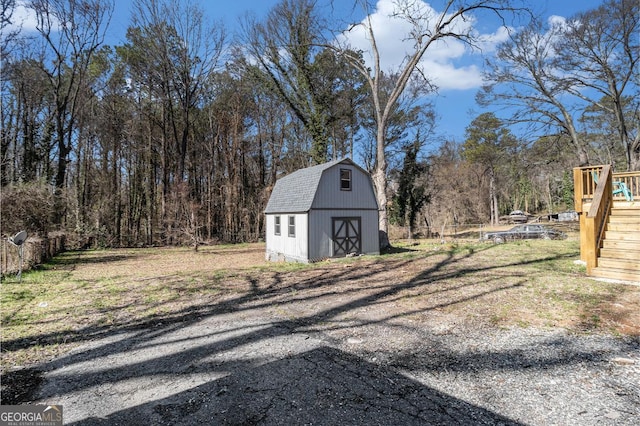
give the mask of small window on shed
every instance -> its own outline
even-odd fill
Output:
[[[349,169],[340,169],[340,189],[344,191],[351,191],[352,188],[351,183],[351,170]]]
[[[295,216],[289,216],[288,219],[288,236],[291,237],[295,237]]]
[[[281,220],[280,216],[275,216],[274,219],[275,220],[274,225],[274,234],[276,235],[280,235],[281,233]]]

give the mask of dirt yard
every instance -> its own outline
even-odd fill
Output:
[[[486,423],[525,424],[616,424],[631,424],[640,412],[640,339],[640,287],[596,281],[584,277],[584,268],[575,263],[578,254],[576,241],[534,241],[500,245],[470,243],[417,245],[399,249],[388,255],[328,261],[310,265],[266,263],[263,245],[204,247],[197,252],[176,248],[68,252],[42,270],[24,275],[22,285],[6,280],[3,286],[3,403],[30,402],[64,404],[67,419],[73,424],[118,423],[149,419],[158,424],[189,424],[200,421],[221,424],[364,424],[421,424],[425,422],[456,424],[479,419]],[[15,384],[30,382],[28,390]]]

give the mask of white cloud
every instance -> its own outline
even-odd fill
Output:
[[[11,25],[8,25],[5,29],[7,32],[18,31],[29,33],[37,31],[38,22],[36,13],[32,8],[28,7],[28,2],[18,0],[11,16]],[[56,31],[60,28],[60,23],[54,14],[50,14],[49,17],[51,24],[51,30]]]
[[[37,22],[36,14],[32,9],[25,6],[25,2],[21,1],[18,1],[11,17],[11,24],[6,28],[10,31],[21,29],[28,32],[36,30]]]
[[[478,66],[473,64],[466,66],[456,66],[451,63],[443,63],[427,61],[423,61],[421,65],[425,73],[431,77],[440,90],[462,90],[475,89],[479,87],[483,84],[482,73]]]
[[[501,43],[506,42],[510,36],[510,32],[514,32],[514,29],[501,26],[494,33],[490,34],[482,34],[480,35],[478,44],[483,53],[495,52],[497,47]]]
[[[481,71],[479,66],[480,56],[461,41],[453,38],[439,40],[428,48],[419,66],[428,77],[442,90],[465,90],[479,87],[482,83]],[[388,72],[397,71],[407,55],[413,51],[414,42],[410,34],[412,26],[408,21],[393,15],[396,1],[392,0],[378,0],[375,11],[369,16],[380,55],[382,70]],[[466,17],[470,19],[457,21],[453,29],[457,32],[474,32],[478,36],[479,46],[483,52],[493,52],[497,44],[508,39],[508,30],[502,26],[493,33],[483,34],[474,29],[476,21],[473,17]],[[366,29],[368,22],[364,19],[361,24],[344,33],[338,42],[347,43],[353,48],[364,51],[364,60],[371,66],[373,62],[370,43]],[[435,20],[441,13],[423,1],[419,1],[410,16],[423,16],[431,19],[431,27],[435,25]]]
[[[549,26],[554,27],[554,26],[565,27],[566,25],[566,18],[556,15],[551,15],[547,20]]]

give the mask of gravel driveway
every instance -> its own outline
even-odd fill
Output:
[[[99,289],[122,289],[112,303],[78,315],[66,315],[74,306],[48,306],[69,322],[23,340],[4,342],[3,351],[69,341],[52,361],[43,357],[35,369],[16,369],[2,379],[19,402],[63,404],[65,424],[178,425],[408,425],[415,424],[638,425],[640,417],[640,346],[637,290],[608,292],[607,287],[583,283],[579,274],[553,272],[572,264],[575,254],[564,246],[542,241],[518,246],[520,261],[505,255],[515,249],[506,246],[474,247],[460,251],[437,250],[344,263],[323,263],[311,268],[254,268],[264,256],[264,246],[191,252],[166,250],[91,252],[74,256],[66,271],[71,277],[65,291],[78,293],[73,303],[91,306],[90,297],[110,296]],[[145,304],[166,310],[156,316],[145,313]],[[588,328],[593,316],[607,327]],[[593,330],[617,329],[619,334],[599,334]],[[586,312],[578,309],[586,303],[592,303]],[[157,296],[153,305],[146,296]]]
[[[291,316],[291,312],[304,310],[293,298],[286,310],[256,301],[240,310],[221,307],[200,315],[187,315],[170,323],[159,323],[141,330],[120,332],[82,346],[45,366],[44,380],[34,402],[64,405],[65,424],[268,425],[327,425],[350,424],[382,425],[441,424],[612,425],[637,425],[640,417],[640,344],[637,338],[571,334],[560,329],[513,328],[505,329],[459,323],[457,319],[433,310],[419,323],[406,317],[391,319],[373,305],[350,310],[343,316],[333,315],[330,301],[318,301],[312,314]]]

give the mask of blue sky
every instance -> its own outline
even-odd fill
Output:
[[[465,127],[479,114],[483,112],[475,102],[475,95],[481,83],[482,57],[479,53],[473,54],[458,42],[449,42],[446,46],[441,45],[428,52],[424,61],[424,69],[429,70],[440,89],[434,98],[438,119],[436,131],[438,139],[451,138],[461,142],[464,138]],[[402,58],[403,49],[401,41],[403,29],[399,25],[388,18],[391,0],[379,0],[373,13],[374,22],[380,25],[376,34],[383,58],[383,69],[395,69]],[[265,16],[278,1],[272,0],[234,0],[230,1],[200,0],[200,4],[210,18],[223,21],[231,33],[237,28],[238,19],[248,12],[254,14],[259,18]],[[545,18],[556,16],[568,17],[578,12],[587,10],[599,6],[603,0],[529,0],[529,4],[531,8]],[[489,40],[486,45],[485,54],[492,54],[492,45],[504,39],[498,20],[478,18],[472,25]],[[353,11],[348,0],[334,0],[334,11],[340,14],[340,8],[344,7],[344,15],[337,17],[336,22],[342,19],[361,20],[365,15],[346,17]],[[119,26],[123,35],[128,21],[128,13],[119,10],[114,19],[114,30]],[[351,43],[364,49],[369,45],[356,35],[352,35]],[[441,11],[443,0],[425,2],[437,12]],[[331,0],[319,0],[320,3],[327,4]]]
[[[446,138],[463,141],[465,128],[475,116],[483,112],[475,103],[475,95],[481,83],[482,54],[472,52],[456,41],[450,41],[446,44],[440,44],[429,50],[423,61],[423,68],[439,87],[439,93],[433,97],[438,118],[436,132],[439,139]],[[383,69],[388,70],[396,69],[405,49],[402,41],[404,29],[398,20],[392,20],[388,17],[391,0],[378,0],[375,10],[371,10],[373,23],[377,25],[376,34],[382,57]],[[274,0],[190,0],[202,7],[207,17],[214,21],[222,21],[231,35],[238,27],[239,19],[247,13],[252,13],[258,18],[264,17],[278,1]],[[552,16],[568,17],[578,12],[594,8],[602,4],[604,0],[528,0],[529,7],[546,19]],[[131,6],[129,1],[116,0],[116,7],[108,33],[108,44],[119,44],[125,41],[126,30],[131,20]],[[487,39],[484,45],[484,55],[492,55],[494,45],[504,39],[504,33],[500,28],[500,22],[491,18],[479,17],[469,24]],[[335,22],[357,21],[364,18],[364,14],[360,12],[360,16],[345,16],[353,11],[348,0],[333,0],[335,18]],[[362,35],[353,30],[349,37],[352,45],[367,49],[368,45]],[[444,0],[425,2],[424,7],[431,7],[436,13],[441,11]],[[20,10],[25,30],[29,28],[29,17]],[[332,0],[319,0],[319,4],[328,5]]]

